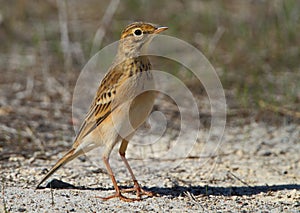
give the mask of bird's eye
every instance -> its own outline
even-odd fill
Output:
[[[142,30],[141,29],[137,29],[134,31],[134,35],[137,36],[141,36],[142,34]]]

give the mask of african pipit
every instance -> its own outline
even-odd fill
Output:
[[[152,196],[153,194],[142,189],[139,184],[132,171],[125,156],[128,143],[137,128],[146,120],[153,106],[155,97],[155,92],[146,89],[153,89],[153,77],[151,73],[151,63],[146,55],[147,48],[154,35],[159,33],[167,29],[167,27],[160,27],[148,23],[136,22],[126,27],[122,32],[117,54],[112,65],[101,82],[95,97],[75,139],[72,147],[52,168],[38,184],[37,188],[58,169],[65,164],[78,156],[83,154],[99,146],[104,146],[102,157],[115,189],[115,194],[102,199],[108,199],[118,197],[122,200],[129,201],[140,200],[142,195]],[[121,142],[119,153],[133,180],[134,184],[134,188],[123,190],[126,191],[136,191],[137,198],[134,199],[123,196],[114,175],[109,163],[109,157],[113,148],[120,140]]]

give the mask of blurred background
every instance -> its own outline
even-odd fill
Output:
[[[223,1],[191,0],[156,1],[136,0],[90,0],[84,1],[74,0],[70,1],[62,0],[33,1],[19,0],[10,1],[0,0],[0,122],[0,160],[8,159],[17,153],[26,157],[53,148],[58,153],[71,143],[74,133],[72,125],[75,121],[71,117],[72,93],[81,70],[93,54],[108,44],[119,39],[121,30],[132,21],[146,21],[170,27],[165,34],[184,40],[198,48],[207,57],[218,73],[225,90],[228,106],[228,125],[241,125],[245,122],[260,121],[265,122],[269,125],[283,125],[293,122],[299,123],[300,85],[300,0],[250,0],[246,1],[232,0]],[[190,87],[200,98],[206,92],[190,83]],[[181,67],[174,66],[174,72]]]

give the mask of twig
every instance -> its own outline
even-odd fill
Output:
[[[59,19],[59,23],[61,35],[61,44],[64,55],[64,63],[65,69],[66,71],[70,70],[72,62],[70,47],[70,44],[68,32],[67,15],[67,8],[66,1],[64,0],[57,0],[58,11]]]
[[[80,41],[82,40],[81,34],[78,33],[74,33],[73,36],[73,42],[71,43],[72,59],[74,59],[74,58],[82,65],[84,65],[86,62],[83,49],[82,50],[82,45]],[[81,25],[81,24],[78,20],[78,12],[80,12],[80,10],[78,8],[78,4],[74,3],[71,3],[68,5],[69,11],[73,11],[67,15],[69,15],[71,20],[69,25],[72,32],[76,32],[78,27],[82,26]],[[79,7],[81,7],[81,4],[79,4]]]
[[[264,109],[277,113],[282,113],[280,114],[286,115],[300,119],[300,112],[293,111],[285,108],[283,107],[276,106],[271,104],[269,104],[262,100],[259,101],[259,106]]]
[[[213,37],[209,43],[208,50],[208,54],[211,55],[212,55],[217,45],[217,44],[221,38],[225,31],[225,28],[221,26],[219,27],[218,27],[216,32],[215,33]]]
[[[48,50],[45,35],[45,27],[42,25],[43,26],[39,26],[38,29],[40,33],[41,41],[42,41],[40,47],[40,53],[42,57],[42,68],[41,68],[44,85],[47,92],[53,93],[52,86],[49,81],[49,71],[50,67]]]
[[[50,188],[51,198],[51,205],[54,206],[55,204],[54,199],[54,195],[53,188]]]
[[[41,72],[42,70],[43,81],[45,88],[49,95],[52,94],[59,93],[64,101],[64,102],[68,102],[70,100],[71,96],[68,90],[62,85],[52,76],[51,76],[49,72],[50,68],[49,56],[50,58],[48,47],[47,49],[47,44],[45,36],[45,30],[44,26],[38,26],[38,31],[39,29],[41,39],[40,52],[42,60],[42,67]]]
[[[96,53],[96,52],[100,47],[103,39],[106,33],[106,30],[119,4],[120,0],[111,0],[110,3],[107,8],[103,17],[101,21],[100,26],[97,31],[94,38],[91,52],[91,56]]]
[[[227,174],[229,174],[242,183],[248,186],[249,187],[251,187],[248,183],[244,181],[231,172],[229,171],[227,171]]]
[[[3,204],[3,209],[4,213],[8,213],[7,206],[6,207],[5,193],[5,179],[6,178],[2,177],[2,190]]]
[[[184,192],[184,193],[192,202],[196,204],[200,207],[201,207],[203,211],[205,210],[203,206],[195,199],[195,196],[188,191]]]

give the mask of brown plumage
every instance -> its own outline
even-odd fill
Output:
[[[165,27],[159,27],[152,24],[140,22],[136,22],[127,26],[122,32],[116,57],[111,67],[102,80],[94,99],[75,139],[72,148],[58,161],[38,184],[37,188],[55,172],[59,168],[75,158],[99,146],[104,146],[103,159],[113,183],[116,191],[115,195],[103,199],[118,197],[122,200],[127,201],[140,200],[142,194],[152,195],[152,194],[141,189],[125,157],[125,153],[128,142],[133,135],[135,130],[143,123],[148,116],[153,106],[155,96],[153,92],[147,90],[147,88],[153,89],[154,84],[151,72],[151,65],[147,56],[143,55],[147,52],[147,47],[154,35],[168,29]],[[131,199],[123,196],[118,186],[108,161],[110,153],[118,141],[122,141],[119,151],[121,157],[130,173],[134,182],[134,187],[130,190],[136,191],[137,199]]]

